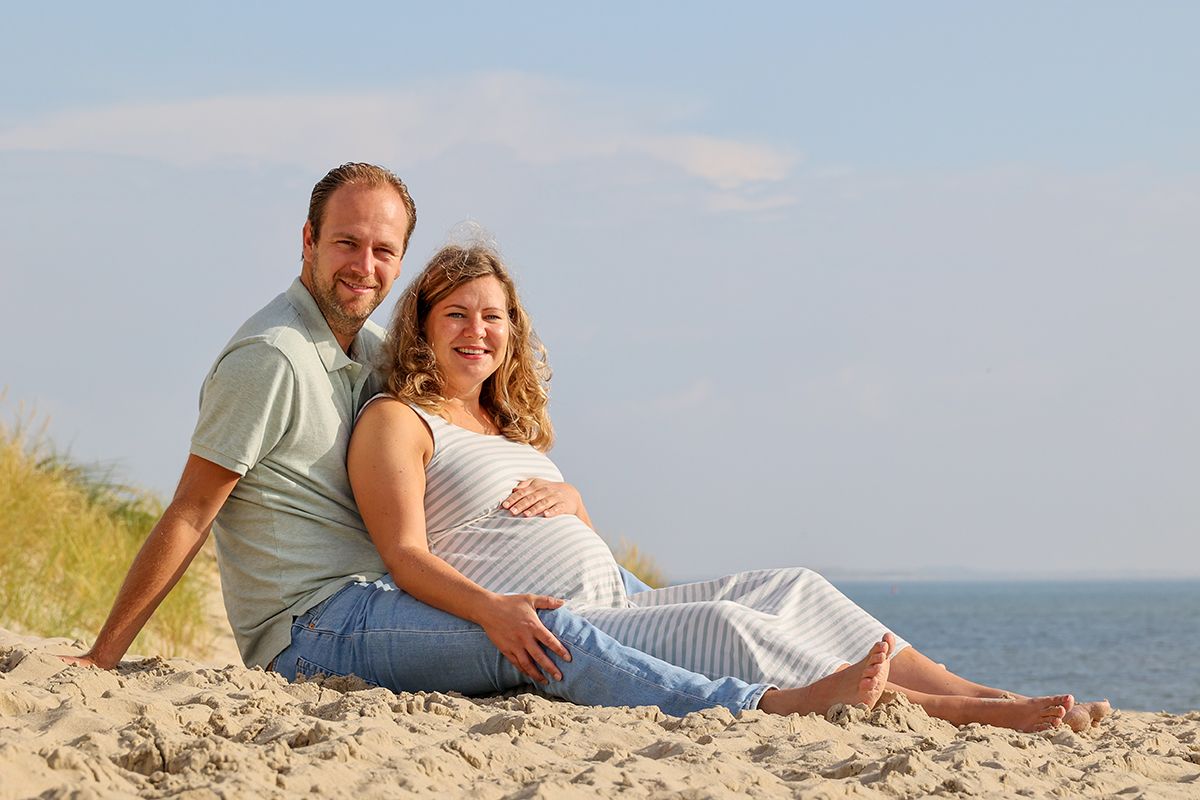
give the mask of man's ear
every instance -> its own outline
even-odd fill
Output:
[[[313,256],[316,244],[313,238],[312,231],[312,226],[310,221],[306,221],[302,230],[302,246],[303,258],[305,262],[310,262]]]

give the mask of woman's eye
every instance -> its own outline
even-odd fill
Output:
[[[450,312],[446,315],[451,318],[464,318],[462,312]]]

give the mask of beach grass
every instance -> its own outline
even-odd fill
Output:
[[[654,559],[639,549],[637,545],[622,537],[614,549],[614,555],[618,563],[653,588],[661,588],[666,586],[668,582],[665,575]]]
[[[73,637],[90,644],[103,623],[131,562],[161,513],[162,503],[149,493],[116,482],[105,469],[78,464],[56,450],[46,434],[46,423],[36,424],[33,415],[20,412],[0,417],[0,570],[0,627],[40,637]],[[207,597],[215,583],[215,561],[206,547],[134,641],[131,652],[202,658],[214,636]],[[655,589],[667,585],[667,579],[657,563],[636,545],[622,538],[614,549],[617,561]],[[4,411],[4,394],[0,392],[0,411]]]
[[[0,603],[0,626],[32,635],[74,637],[90,643],[102,625],[131,562],[161,512],[161,502],[147,493],[115,483],[103,470],[81,466],[55,451],[45,435],[45,425],[33,425],[30,415],[18,414],[15,421],[0,419]],[[131,652],[150,652],[166,655],[191,655],[204,648],[212,634],[203,612],[210,576],[192,568],[169,595],[131,647]]]

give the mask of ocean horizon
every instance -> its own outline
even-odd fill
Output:
[[[936,570],[912,574],[848,578],[831,569],[823,573],[841,591],[929,657],[970,680],[1027,695],[1073,694],[1078,700],[1109,699],[1115,708],[1137,711],[1183,713],[1200,710],[1200,577],[1098,578],[1081,574],[1055,577],[999,577],[986,573],[956,579],[942,578]]]
[[[1200,580],[1080,580],[833,580],[840,590],[935,661],[971,680],[1024,694],[1037,695],[1070,692],[1080,700],[1109,699],[1117,709],[1182,713],[1200,709]]]

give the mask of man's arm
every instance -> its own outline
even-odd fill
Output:
[[[240,478],[238,474],[197,456],[190,454],[172,501],[150,533],[131,566],[107,619],[91,649],[81,657],[61,656],[66,662],[110,669],[115,666],[161,602],[182,576],[207,537],[212,522]]]

